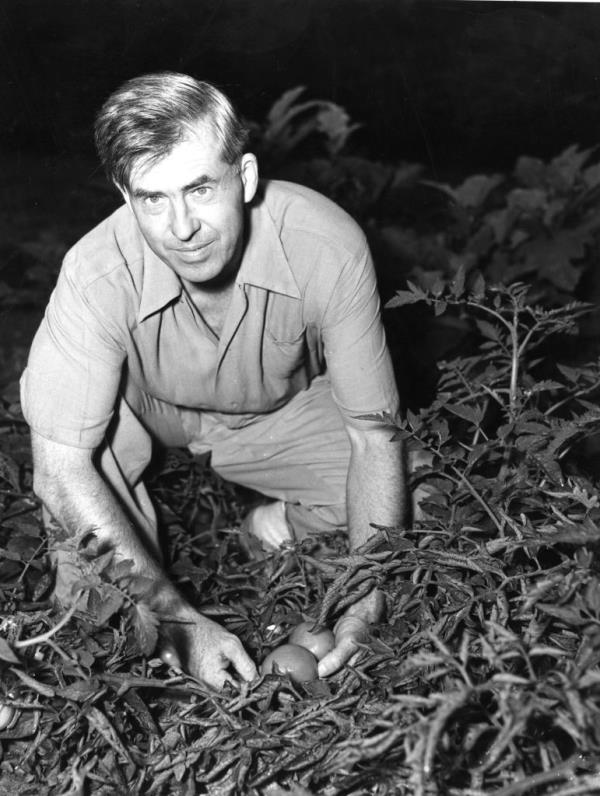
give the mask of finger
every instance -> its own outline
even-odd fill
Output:
[[[258,672],[256,666],[252,660],[247,654],[243,648],[239,648],[232,652],[229,659],[239,676],[245,681],[250,682],[258,677]]]
[[[367,641],[369,634],[369,628],[367,622],[357,616],[345,614],[337,623],[334,628],[334,633],[336,641],[336,646],[347,638],[350,638],[359,641]]]
[[[347,636],[330,652],[322,658],[318,664],[318,677],[326,677],[338,671],[353,655],[357,650],[358,646],[354,638]]]

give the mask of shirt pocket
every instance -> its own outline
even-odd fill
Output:
[[[266,329],[263,350],[263,369],[267,377],[273,377],[277,379],[283,379],[290,378],[299,372],[305,366],[307,350],[306,339],[306,326],[298,330],[287,330],[288,334],[287,339],[277,339],[270,329]]]

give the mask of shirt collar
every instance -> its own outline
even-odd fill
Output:
[[[277,228],[263,197],[259,196],[250,206],[247,218],[248,228],[248,239],[242,259],[242,263],[236,280],[238,284],[248,284],[295,298],[300,298],[301,294],[292,272],[280,239]],[[153,252],[142,237],[144,264],[144,272],[138,318],[141,321],[165,307],[174,300],[181,296],[182,286],[176,274]]]
[[[173,301],[181,296],[183,289],[181,282],[177,276],[149,247],[144,239],[142,243],[143,247],[144,267],[140,303],[138,313],[138,320],[142,321],[151,315],[165,307]]]

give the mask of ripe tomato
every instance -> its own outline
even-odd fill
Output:
[[[305,648],[295,644],[285,644],[278,647],[266,656],[260,667],[261,674],[279,673],[288,675],[293,682],[298,683],[308,682],[317,678],[317,661],[314,655]]]
[[[315,621],[304,621],[297,625],[294,629],[289,638],[290,643],[299,645],[312,652],[315,657],[320,660],[335,647],[335,643],[334,634],[327,628],[321,625],[315,626]]]

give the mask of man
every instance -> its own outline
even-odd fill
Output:
[[[249,681],[256,676],[256,667],[237,638],[191,608],[161,570],[155,515],[142,479],[155,442],[211,454],[212,467],[225,478],[259,491],[272,500],[252,511],[246,525],[266,546],[275,547],[313,531],[348,527],[350,547],[360,547],[374,531],[371,524],[397,526],[405,512],[402,450],[385,425],[360,419],[364,413],[398,412],[398,398],[381,323],[373,268],[364,235],[346,213],[318,193],[286,182],[259,182],[256,158],[245,149],[246,133],[227,98],[212,86],[176,73],[156,73],[129,80],[106,101],[96,121],[96,143],[103,165],[126,203],[68,252],[22,379],[22,405],[32,431],[34,486],[49,516],[73,537],[94,535],[99,546],[134,562],[135,571],[154,582],[144,599],[162,620],[162,633],[170,659],[217,689],[233,675]],[[336,648],[320,662],[319,675],[326,676],[345,664],[382,610],[382,595],[375,590],[349,609],[336,626]],[[57,592],[66,576],[58,567]]]

